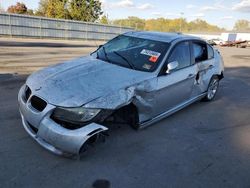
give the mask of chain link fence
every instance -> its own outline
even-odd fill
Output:
[[[0,35],[3,35],[13,37],[22,37],[45,38],[55,38],[66,39],[73,40],[71,39],[92,40],[108,40],[122,33],[128,32],[133,30],[133,28],[99,24],[95,23],[91,23],[85,22],[68,20],[58,19],[52,19],[43,17],[39,17],[23,15],[12,14],[0,13]]]

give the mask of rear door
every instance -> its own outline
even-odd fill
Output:
[[[214,55],[214,51],[212,47],[206,43],[202,41],[193,41],[192,44],[192,55],[194,64],[196,64],[198,68],[198,72],[196,76],[196,80],[194,86],[193,92],[192,93],[192,97],[194,97],[198,95],[207,91],[208,85],[210,81],[212,74],[213,76],[215,62]]]
[[[197,73],[197,69],[196,65],[191,63],[191,47],[189,41],[185,41],[176,44],[170,54],[163,68],[162,73],[158,78],[157,89],[156,93],[157,107],[157,113],[160,114],[167,111],[176,106],[190,99],[195,80],[195,77]],[[179,65],[176,69],[166,75],[165,73],[167,69],[167,64],[174,61],[177,61]]]

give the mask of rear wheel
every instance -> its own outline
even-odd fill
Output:
[[[210,81],[207,92],[206,96],[204,98],[205,101],[212,101],[215,97],[216,94],[218,90],[219,84],[219,80],[218,76],[213,76]]]

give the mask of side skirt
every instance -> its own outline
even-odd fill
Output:
[[[138,129],[142,129],[147,127],[167,117],[180,110],[197,101],[202,99],[207,93],[203,93],[203,94],[197,96],[184,102],[165,112],[147,121],[140,124],[139,126],[140,128]]]

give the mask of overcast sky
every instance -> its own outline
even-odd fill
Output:
[[[108,14],[109,19],[125,18],[129,16],[136,16],[142,18],[155,18],[159,17],[170,18],[177,18],[181,16],[185,18],[189,21],[199,18],[203,19],[212,24],[215,24],[221,27],[225,27],[227,29],[232,29],[236,20],[241,19],[245,19],[250,21],[250,0],[208,0],[210,1],[192,0],[187,1],[185,0],[152,0],[101,0],[105,14]],[[37,9],[39,0],[19,0],[20,1],[25,3],[29,8],[33,9]],[[1,6],[6,9],[9,5],[15,4],[18,0],[0,0]]]

